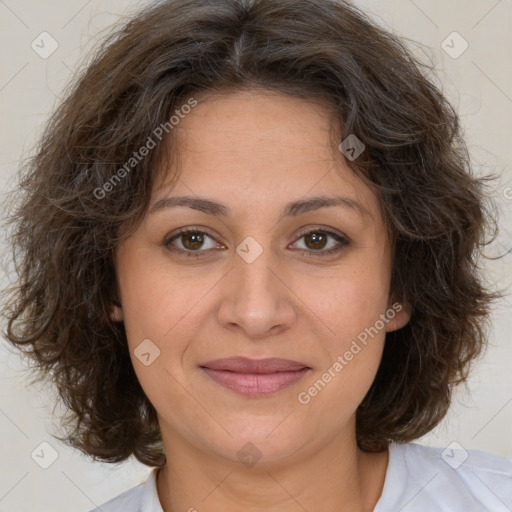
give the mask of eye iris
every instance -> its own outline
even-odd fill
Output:
[[[318,232],[313,232],[306,235],[305,234],[305,239],[306,245],[311,248],[309,244],[310,244],[311,241],[313,245],[312,249],[321,249],[325,247],[325,243],[327,238],[326,234]]]
[[[204,241],[204,236],[198,232],[190,232],[182,234],[183,245],[188,249],[194,250],[199,248],[203,245]],[[191,243],[187,243],[189,239],[192,239]]]

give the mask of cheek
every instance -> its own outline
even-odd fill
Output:
[[[123,307],[123,317],[129,343],[133,345],[137,340],[147,338],[154,338],[156,343],[162,344],[178,330],[189,322],[190,315],[204,293],[203,288],[197,280],[184,279],[180,276],[170,273],[168,267],[154,261],[142,260],[132,261],[123,266],[119,277]]]
[[[313,388],[303,389],[307,394],[305,401],[311,399],[317,406],[329,408],[329,402],[343,403],[339,410],[340,414],[354,410],[362,400],[374,379],[379,366],[385,341],[386,324],[380,317],[386,313],[388,305],[390,274],[386,252],[380,257],[357,258],[349,261],[342,271],[338,270],[327,279],[317,280],[315,288],[311,287],[311,280],[303,281],[315,293],[310,293],[305,303],[314,314],[309,316],[316,319],[319,350],[323,355],[315,376],[307,384]]]
[[[174,397],[172,401],[189,400],[186,394],[180,398],[179,385],[169,387],[170,383],[185,382],[185,370],[183,366],[188,350],[193,346],[192,341],[198,337],[197,333],[205,322],[208,293],[217,283],[219,276],[205,275],[198,277],[197,273],[171,272],[169,266],[156,260],[142,258],[137,261],[133,259],[122,263],[130,263],[121,267],[120,279],[124,321],[130,354],[138,380],[151,401],[156,404],[164,396]]]
[[[168,410],[170,400],[176,408],[180,403],[189,404],[191,399],[178,383],[183,381],[181,362],[192,335],[190,329],[200,321],[193,316],[200,310],[197,303],[203,294],[195,287],[181,282],[156,264],[146,261],[123,269],[124,275],[120,275],[123,316],[131,359],[138,380],[144,391],[157,410]]]
[[[313,312],[319,324],[323,324],[328,337],[335,340],[336,344],[344,344],[357,337],[360,332],[374,325],[381,315],[385,313],[388,305],[389,287],[389,273],[384,269],[380,271],[372,271],[371,266],[362,265],[358,268],[348,268],[344,271],[338,271],[331,276],[312,280],[303,277],[298,285],[297,295],[305,298],[304,302],[309,310]],[[302,283],[303,288],[299,289]]]
[[[333,291],[321,293],[310,298],[309,303],[319,319],[318,323],[323,355],[321,363],[316,369],[316,373],[300,390],[302,394],[297,397],[299,401],[311,415],[322,416],[324,423],[334,429],[339,422],[343,422],[354,413],[366,394],[374,379],[380,364],[385,341],[386,325],[381,319],[381,315],[386,314],[388,293],[385,276],[381,276],[381,281],[374,275],[366,279],[344,277],[339,281]],[[327,325],[327,330],[321,325]],[[336,404],[335,411],[332,404]]]

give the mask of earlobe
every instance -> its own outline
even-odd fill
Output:
[[[117,322],[122,321],[123,319],[123,314],[122,309],[120,304],[115,303],[111,305],[110,311],[109,315],[112,321]]]
[[[395,301],[390,303],[386,315],[389,320],[388,320],[386,328],[386,332],[391,332],[400,329],[406,325],[410,320],[412,309],[411,305],[406,301]]]

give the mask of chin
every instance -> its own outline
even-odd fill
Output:
[[[261,469],[276,466],[294,456],[304,445],[305,436],[303,432],[293,432],[288,428],[283,428],[282,422],[284,417],[279,418],[268,418],[260,422],[256,420],[247,422],[242,425],[233,424],[227,429],[233,437],[223,436],[212,450],[217,452],[222,456],[235,462],[239,462],[249,468],[257,466]]]

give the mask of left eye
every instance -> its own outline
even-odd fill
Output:
[[[341,251],[346,246],[350,244],[347,238],[339,234],[329,231],[319,230],[310,231],[300,236],[298,240],[304,239],[305,243],[310,245],[310,247],[306,247],[305,251],[310,250],[312,252],[318,252],[322,255],[335,253]],[[324,250],[328,244],[327,241],[330,238],[334,240],[329,249]],[[312,245],[314,249],[310,249]]]
[[[180,253],[189,256],[200,256],[216,247],[223,248],[221,244],[216,243],[214,238],[206,232],[196,229],[180,229],[178,234],[175,234],[164,242],[164,246],[173,252]],[[320,256],[341,251],[346,246],[351,242],[344,236],[334,232],[319,229],[315,229],[301,235],[293,245],[303,238],[306,248],[298,248],[302,251],[319,254],[311,254],[311,256]],[[210,247],[204,247],[206,239],[211,239]],[[173,245],[176,240],[182,247],[177,247]],[[331,239],[330,248],[327,240]]]

